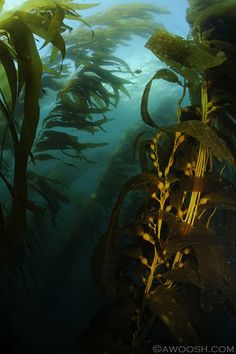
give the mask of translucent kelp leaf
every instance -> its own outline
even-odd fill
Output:
[[[14,61],[14,55],[12,50],[11,47],[2,41],[0,41],[0,63],[2,64],[6,74],[11,93],[11,107],[7,107],[13,111],[16,104],[17,94],[17,75],[15,66]],[[4,79],[3,79],[2,75],[4,75],[5,74],[0,70],[1,80],[1,90],[3,87],[2,83]],[[9,100],[8,97],[4,97],[6,104]]]
[[[66,51],[64,39],[62,37],[60,33],[62,23],[62,18],[64,15],[62,14],[63,10],[59,10],[58,15],[53,16],[53,20],[45,17],[38,14],[19,11],[16,12],[17,16],[28,26],[33,33],[39,36],[45,40],[45,45],[50,42],[59,49],[64,59]],[[53,27],[53,33],[50,32]]]
[[[165,31],[161,30],[157,30],[148,41],[145,46],[149,49],[159,58],[163,61],[175,71],[181,75],[187,78],[193,78],[196,72],[200,73],[208,69],[222,64],[226,59],[226,58],[223,52],[218,52],[216,56],[215,53],[211,54],[210,48],[204,45],[191,40],[186,40],[179,36],[173,35]]]
[[[80,10],[85,9],[92,8],[100,4],[96,3],[88,4],[81,4],[73,3],[72,1],[68,0],[52,1],[54,0],[27,0],[29,1],[25,1],[20,7],[20,10],[28,12],[35,10],[42,9],[47,9],[47,10],[51,9],[56,8],[57,4],[68,10],[72,9],[73,10]]]
[[[19,86],[25,84],[24,109],[24,119],[21,128],[21,152],[23,156],[28,156],[35,138],[35,131],[38,123],[39,115],[39,100],[41,88],[42,64],[35,42],[33,35],[28,26],[17,17],[14,17],[9,20],[5,21],[5,23],[1,22],[1,28],[9,33],[11,42],[14,47],[18,61],[19,81]],[[25,41],[21,41],[23,37]]]
[[[189,121],[182,122],[177,125],[170,127],[165,128],[166,131],[173,131],[175,132],[180,131],[195,138],[197,140],[204,146],[209,149],[213,156],[220,160],[226,160],[232,164],[234,160],[234,158],[222,139],[218,136],[216,132],[208,126],[208,125],[196,120],[191,120]]]
[[[158,286],[155,291],[151,292],[147,297],[149,305],[155,314],[163,321],[170,331],[173,334],[180,344],[198,344],[199,340],[198,335],[193,325],[189,319],[190,314],[187,311],[184,305],[182,305],[184,300],[183,297],[180,303],[179,299],[180,295],[174,288],[166,288],[163,286]]]
[[[0,12],[1,12],[3,7],[5,3],[5,0],[0,0]]]
[[[48,25],[47,30],[49,34],[48,38],[45,41],[42,47],[42,48],[46,46],[49,43],[54,41],[58,35],[60,31],[60,27],[63,25],[63,21],[65,17],[65,13],[63,9],[59,6],[56,6],[55,12],[50,20]],[[64,59],[65,54],[65,50],[61,48],[61,51]]]
[[[156,73],[152,78],[147,84],[144,90],[141,103],[141,116],[144,122],[150,126],[153,127],[158,127],[158,125],[154,122],[149,114],[148,109],[148,101],[149,95],[151,88],[152,82],[155,80],[162,79],[173,83],[177,83],[182,86],[181,81],[179,80],[177,75],[172,71],[168,69],[161,69],[156,72]]]
[[[177,75],[172,71],[164,68],[164,69],[159,69],[155,75],[155,79],[162,79],[171,82],[176,83],[182,86],[182,84]]]

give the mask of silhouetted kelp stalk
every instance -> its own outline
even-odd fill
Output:
[[[77,18],[82,21],[81,17],[76,12],[76,10],[91,7],[94,5],[82,5],[66,2],[62,2],[60,5],[51,1],[28,1],[15,11],[1,13],[0,29],[1,27],[0,58],[3,70],[0,72],[3,79],[1,86],[1,97],[0,104],[2,113],[6,120],[6,130],[9,130],[14,148],[14,173],[12,185],[1,175],[12,198],[12,204],[10,213],[6,216],[3,230],[2,230],[8,251],[8,255],[13,263],[23,255],[25,246],[26,217],[27,209],[31,209],[32,204],[28,201],[27,192],[27,168],[28,161],[35,138],[39,117],[39,99],[41,91],[42,63],[35,41],[34,35],[37,35],[44,40],[43,46],[52,43],[61,52],[62,60],[65,56],[65,43],[61,34],[68,28],[63,22],[65,18]],[[19,95],[23,92],[24,99],[24,115],[21,123],[14,114]]]
[[[192,7],[200,6],[201,10],[193,21],[192,38],[187,40],[158,29],[147,42],[146,47],[168,65],[168,69],[159,70],[147,85],[144,91],[141,108],[143,121],[150,126],[160,128],[151,142],[143,141],[152,164],[147,162],[143,173],[129,179],[122,190],[113,210],[108,231],[100,240],[94,256],[98,267],[96,279],[100,279],[101,285],[114,302],[102,311],[89,328],[89,343],[85,341],[88,351],[95,347],[98,352],[144,353],[149,347],[148,337],[159,342],[163,339],[153,337],[161,326],[160,319],[172,335],[168,343],[193,344],[205,344],[204,329],[199,319],[204,311],[204,302],[218,309],[221,303],[236,303],[236,279],[223,253],[223,239],[214,232],[217,210],[236,210],[236,188],[225,179],[223,166],[235,164],[235,124],[233,116],[235,112],[235,100],[231,94],[236,88],[235,59],[231,52],[235,49],[235,37],[231,37],[231,30],[235,31],[236,5],[230,1],[208,7],[202,0],[190,1],[191,6],[187,16],[192,19]],[[148,98],[152,83],[155,79],[163,79],[183,86],[183,97],[179,100],[178,123],[174,126],[160,127],[151,117],[148,111]],[[136,190],[144,192],[146,196],[134,220],[129,225],[119,226],[118,222],[121,208],[128,193]],[[192,105],[183,109],[181,103],[188,89]],[[222,163],[221,169],[218,160]]]

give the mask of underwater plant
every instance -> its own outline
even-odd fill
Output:
[[[43,41],[42,48],[50,43],[59,50],[63,60],[66,52],[65,43],[61,33],[69,28],[63,23],[64,19],[75,19],[82,21],[80,15],[75,11],[85,8],[93,7],[93,4],[85,5],[76,4],[66,1],[58,3],[51,1],[26,1],[16,10],[2,13],[0,22],[1,34],[0,46],[1,78],[1,96],[0,103],[2,116],[5,120],[1,148],[1,161],[4,161],[4,152],[6,138],[10,136],[14,158],[14,163],[12,181],[8,181],[1,171],[1,177],[7,188],[12,199],[10,211],[1,227],[2,238],[6,244],[4,249],[11,249],[9,253],[4,251],[6,258],[11,254],[9,261],[11,264],[20,259],[25,247],[25,230],[27,222],[27,209],[34,210],[32,203],[28,201],[27,188],[28,159],[33,159],[31,151],[36,135],[40,112],[39,105],[39,100],[41,92],[41,80],[43,71],[42,62],[36,42],[35,35],[39,36]],[[15,114],[19,95],[23,96],[23,116],[21,121]]]
[[[231,35],[235,30],[236,4],[231,1],[212,1],[190,0],[187,17],[192,27],[191,34],[187,40],[161,29],[154,32],[145,46],[168,66],[157,71],[145,88],[141,104],[141,113],[143,121],[154,129],[152,138],[145,140],[140,136],[140,151],[142,158],[141,173],[127,180],[113,209],[108,230],[100,239],[95,250],[93,262],[96,282],[110,298],[109,305],[103,307],[91,322],[90,327],[81,340],[84,350],[90,353],[96,348],[96,352],[149,353],[151,343],[192,345],[197,344],[209,344],[209,338],[205,335],[206,321],[204,314],[215,309],[221,309],[236,304],[236,277],[225,254],[223,238],[227,228],[222,225],[222,216],[236,211],[236,188],[233,182],[229,180],[227,171],[235,166],[235,57],[235,36]],[[183,94],[178,103],[177,124],[172,126],[161,126],[150,116],[148,108],[148,99],[153,80],[165,80],[183,87]],[[138,196],[135,211],[136,215],[130,222],[129,218],[120,220],[120,213],[129,192],[141,194],[142,202]],[[183,99],[188,92],[191,103],[188,107],[182,107]]]
[[[22,299],[18,299],[18,291],[31,301],[32,289],[37,282],[35,269],[38,265],[35,249],[41,245],[40,227],[44,234],[45,218],[49,215],[52,225],[56,225],[58,213],[62,205],[70,201],[63,181],[39,170],[47,160],[58,160],[68,167],[77,167],[75,160],[79,159],[88,160],[84,153],[85,149],[96,148],[105,144],[92,141],[84,143],[77,134],[84,131],[94,134],[109,120],[105,114],[118,105],[121,93],[130,96],[125,86],[131,82],[123,78],[122,73],[134,75],[129,66],[126,62],[113,54],[114,50],[121,44],[130,40],[132,35],[148,36],[156,26],[154,14],[163,12],[158,7],[149,5],[127,6],[129,17],[133,11],[133,23],[126,26],[117,23],[117,31],[113,33],[110,43],[106,43],[106,50],[102,53],[97,46],[103,34],[105,39],[112,26],[107,23],[107,33],[102,23],[93,24],[94,31],[86,20],[79,15],[77,11],[93,7],[98,4],[80,4],[70,1],[30,0],[11,11],[1,12],[0,25],[0,144],[1,148],[0,165],[0,181],[1,193],[0,216],[1,292],[1,327],[12,321],[9,327],[13,328],[17,321],[15,307],[20,306]],[[55,105],[46,118],[42,120],[40,113],[47,91],[58,92]],[[78,21],[84,25],[73,33],[68,20]],[[39,50],[48,46],[50,50],[50,56],[45,59]],[[113,14],[114,21],[119,18],[123,7],[118,7]],[[45,269],[47,253],[43,253]],[[72,135],[71,128],[76,130],[76,134]],[[40,275],[44,273],[40,265]],[[11,333],[6,329],[6,337]],[[1,1],[1,9],[5,1]],[[80,39],[84,36],[83,44]],[[47,281],[51,281],[50,274]],[[55,261],[51,256],[50,261]]]
[[[100,129],[104,130],[103,125],[110,120],[105,114],[118,105],[120,100],[120,94],[122,93],[130,98],[126,85],[132,84],[132,82],[120,76],[120,74],[134,75],[126,61],[114,55],[113,52],[120,44],[127,45],[129,40],[135,35],[146,37],[158,26],[154,15],[169,13],[165,10],[151,4],[134,4],[127,5],[121,4],[101,13],[88,17],[84,25],[66,34],[65,39],[67,46],[66,57],[68,61],[66,67],[62,66],[62,75],[58,76],[58,66],[60,66],[60,57],[55,50],[45,61],[45,74],[43,78],[44,88],[52,88],[58,90],[57,99],[55,106],[43,121],[43,126],[37,137],[34,148],[34,159],[42,161],[58,158],[56,156],[48,153],[49,150],[61,151],[66,157],[77,158],[87,160],[83,150],[103,146],[103,144],[89,143],[80,144],[75,137],[68,133],[61,133],[57,128],[73,128],[79,131],[85,131],[93,134]],[[74,66],[66,82],[60,79],[67,76],[68,66]],[[74,150],[73,154],[66,150]],[[130,21],[125,21],[128,15]],[[94,29],[91,33],[91,25]]]

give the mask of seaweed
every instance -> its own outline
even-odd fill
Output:
[[[216,233],[222,223],[218,215],[227,215],[227,209],[234,213],[236,200],[235,187],[228,179],[223,166],[233,169],[235,165],[234,153],[235,145],[235,104],[230,93],[235,92],[235,82],[234,78],[235,60],[229,47],[216,40],[222,41],[221,26],[229,20],[223,36],[234,46],[234,41],[229,30],[234,18],[235,3],[231,2],[222,3],[198,1],[191,1],[187,16],[193,27],[188,40],[159,29],[152,36],[145,45],[169,67],[157,71],[145,88],[141,104],[141,112],[144,123],[157,130],[151,139],[144,139],[144,133],[139,134],[137,139],[140,143],[142,173],[129,178],[122,189],[112,211],[107,231],[98,244],[94,257],[94,263],[103,262],[96,271],[96,282],[113,302],[105,311],[112,312],[119,300],[128,301],[137,307],[136,314],[126,330],[126,339],[122,335],[120,344],[125,352],[139,353],[148,341],[156,340],[161,320],[172,337],[172,343],[187,345],[203,344],[207,339],[202,331],[202,323],[195,320],[192,315],[193,311],[198,313],[197,317],[204,317],[204,299],[208,297],[208,304],[217,310],[222,302],[226,307],[231,303],[235,308],[236,278],[225,255],[223,235]],[[161,78],[183,86],[183,96],[189,91],[192,105],[182,108],[183,98],[179,100],[176,125],[159,127],[148,113],[148,99],[153,80]],[[121,212],[131,192],[139,206],[133,217],[122,219]],[[94,345],[90,342],[89,348],[107,348],[107,343],[111,344],[109,339],[102,337],[100,342],[96,336]],[[98,321],[102,322],[104,318],[102,313]],[[109,350],[115,353],[115,349],[110,345]],[[109,335],[115,340],[112,330]]]

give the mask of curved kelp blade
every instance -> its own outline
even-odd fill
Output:
[[[219,244],[217,240],[215,235],[210,232],[205,225],[199,222],[198,221],[196,225],[192,226],[184,222],[179,223],[176,218],[175,218],[168,213],[164,213],[163,220],[167,222],[171,228],[170,237],[167,242],[165,248],[167,258],[171,258],[175,253],[185,248],[192,246],[198,247],[198,245],[202,245],[208,247],[218,248]]]
[[[174,269],[166,272],[161,276],[165,279],[168,279],[174,281],[178,283],[190,283],[194,284],[200,288],[202,287],[202,284],[197,267],[196,263],[194,268],[192,263],[187,261],[183,263],[183,267],[179,269]]]
[[[161,79],[165,80],[169,82],[176,83],[182,86],[182,84],[177,75],[172,71],[168,69],[159,69],[152,78],[147,84],[144,90],[141,102],[141,116],[144,122],[150,126],[155,128],[159,128],[160,129],[158,125],[153,121],[148,111],[148,101],[152,83],[155,80]]]
[[[57,131],[49,130],[45,130],[34,148],[35,152],[43,152],[49,150],[59,150],[66,155],[73,158],[78,158],[83,159],[89,162],[86,158],[82,153],[83,150],[95,148],[107,145],[107,143],[79,143],[77,136],[72,135]],[[73,155],[68,151],[73,150],[76,153]]]
[[[163,179],[160,178],[150,173],[143,173],[138,175],[137,175],[130,178],[123,187],[120,193],[116,203],[113,209],[111,219],[110,218],[109,230],[112,231],[112,230],[115,225],[121,208],[125,198],[128,194],[128,193],[132,191],[139,190],[149,192],[153,192],[153,189],[155,189],[157,185],[160,181],[163,182]]]
[[[208,148],[214,157],[220,160],[225,160],[231,164],[234,162],[234,158],[230,151],[227,147],[223,140],[219,137],[215,131],[206,124],[205,124],[200,121],[194,120],[182,122],[177,125],[165,128],[165,131],[174,132],[180,131],[186,134],[191,136],[201,143],[204,147]]]
[[[13,112],[16,104],[17,96],[17,75],[15,66],[14,61],[15,58],[12,50],[9,45],[0,40],[0,63],[3,65],[10,89],[11,93],[11,107],[8,107]],[[5,101],[7,102],[9,101],[8,97],[5,97]],[[1,84],[2,82],[2,77],[1,79]]]
[[[51,221],[54,226],[56,221],[56,216],[60,208],[60,203],[68,203],[69,199],[66,195],[63,189],[64,185],[60,181],[54,180],[50,178],[45,177],[31,171],[32,172],[28,172],[28,176],[29,186],[32,190],[36,191],[46,201],[49,211],[51,215]]]
[[[110,267],[110,252],[113,240],[115,234],[114,227],[116,225],[117,219],[125,198],[130,191],[139,190],[144,191],[148,191],[153,190],[161,179],[149,173],[142,173],[142,174],[132,177],[128,180],[122,189],[113,209],[112,214],[110,220],[108,231],[106,235],[105,248],[104,252],[103,265],[103,285],[109,295],[113,298],[116,294],[117,288],[117,284],[112,274]]]
[[[174,337],[178,340],[179,344],[199,344],[200,342],[197,332],[193,325],[190,321],[190,315],[183,304],[183,298],[181,301],[182,294],[178,293],[174,288],[166,288],[163,286],[158,286],[154,291],[150,293],[147,297],[148,302],[153,312],[162,320]]]
[[[34,160],[37,161],[37,160],[40,161],[44,161],[53,160],[51,159],[57,160],[64,164],[64,165],[78,169],[80,169],[77,166],[71,163],[65,161],[59,158],[49,154],[36,154],[38,155],[34,155]]]
[[[60,50],[63,60],[66,53],[65,44],[64,40],[60,33],[61,27],[63,23],[62,17],[64,16],[62,8],[56,13],[58,14],[53,15],[52,19],[47,18],[38,14],[28,13],[21,11],[16,12],[17,16],[29,27],[32,32],[45,40],[44,46],[50,42],[56,47]]]
[[[54,8],[55,9],[57,5],[57,2],[52,0],[27,0],[29,1],[25,1],[20,7],[20,10],[28,12],[35,11],[42,9],[49,10]],[[100,4],[98,3],[84,4],[78,4],[71,1],[64,0],[60,0],[60,6],[68,10],[80,10],[92,8],[98,5]]]
[[[57,5],[56,8],[56,10],[51,19],[49,23],[47,28],[48,36],[43,45],[42,48],[46,46],[49,43],[55,41],[59,33],[60,29],[61,25],[62,26],[65,15],[64,11],[61,7]],[[65,50],[63,47],[63,51],[61,48],[62,55],[64,59],[65,54]]]

